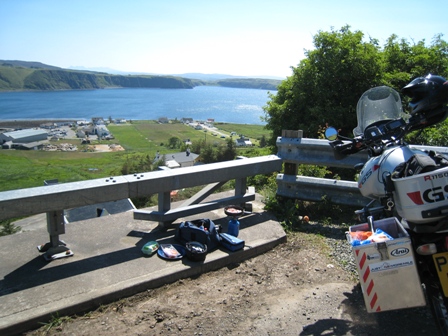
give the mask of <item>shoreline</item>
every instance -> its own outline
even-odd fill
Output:
[[[55,122],[65,122],[65,121],[69,122],[85,120],[90,120],[85,118],[39,118],[35,119],[31,118],[22,119],[18,118],[19,119],[0,119],[0,128],[15,126],[16,127],[37,127],[44,123]],[[230,124],[253,125],[257,125],[259,124],[243,123],[234,123],[222,121],[214,121],[214,124]],[[157,120],[152,119],[133,119],[133,121],[146,121]],[[28,126],[21,126],[26,125]]]
[[[62,118],[60,119],[56,118],[52,118],[50,119],[9,119],[1,120],[0,118],[0,129],[2,128],[23,127],[21,128],[26,127],[26,128],[33,127],[38,127],[42,124],[48,123],[51,122],[65,122],[63,121],[72,122],[78,120],[88,120],[86,119],[78,119]]]

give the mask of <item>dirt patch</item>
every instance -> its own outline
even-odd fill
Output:
[[[91,145],[89,146],[89,150],[91,150],[95,152],[109,152],[124,151],[124,149],[122,146],[114,144],[105,145],[101,145],[101,144],[99,145]]]
[[[57,317],[45,327],[26,335],[136,335],[366,335],[432,335],[437,334],[427,307],[374,314],[366,313],[361,291],[357,279],[336,262],[326,239],[314,234],[301,232],[288,235],[288,242],[277,247],[267,253],[237,264],[193,278],[184,279],[157,289],[147,291],[100,308],[83,316],[66,318]]]

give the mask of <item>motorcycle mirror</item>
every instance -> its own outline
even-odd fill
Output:
[[[334,127],[330,126],[325,131],[325,137],[326,139],[331,141],[336,140],[338,136],[338,132]]]

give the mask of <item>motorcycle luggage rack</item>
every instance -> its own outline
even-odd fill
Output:
[[[355,215],[357,216],[358,221],[362,222],[366,222],[368,217],[371,216],[375,219],[380,219],[384,217],[384,206],[379,206],[371,207],[376,201],[374,200],[361,209],[355,211]]]

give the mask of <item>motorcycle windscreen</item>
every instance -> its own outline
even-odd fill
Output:
[[[357,117],[358,125],[353,131],[354,135],[358,136],[362,135],[367,127],[372,124],[382,120],[394,120],[403,117],[401,98],[397,92],[391,88],[386,86],[381,86],[370,89],[362,95],[357,104]]]

